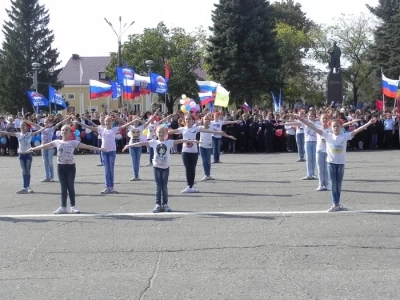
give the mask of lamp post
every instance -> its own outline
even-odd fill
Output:
[[[128,26],[126,22],[122,27],[122,19],[120,15],[119,20],[119,30],[118,34],[117,32],[114,28],[111,22],[106,19],[108,18],[103,18],[117,36],[118,44],[118,64],[121,68],[122,66],[122,53],[121,55],[122,44],[121,42],[123,34],[136,22],[134,21],[132,21]],[[122,97],[123,93],[122,92],[118,99],[118,105],[119,109],[122,108]]]
[[[32,68],[34,72],[33,73],[33,84],[36,94],[38,91],[38,71],[41,65],[40,64],[40,63],[35,62],[33,63],[32,64]],[[50,107],[50,103],[49,101],[49,105]],[[37,109],[38,111],[38,108]]]
[[[152,68],[154,65],[154,61],[152,60],[147,60],[145,61],[147,68],[148,66],[148,74],[150,82],[151,82],[151,78],[150,78],[151,76]],[[152,100],[152,92],[150,89],[150,101],[151,109],[154,113],[158,108],[158,104],[156,109],[155,105],[153,105]]]

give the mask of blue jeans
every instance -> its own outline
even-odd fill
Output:
[[[149,147],[149,161],[151,165],[153,163],[154,153],[154,149],[151,147]],[[148,140],[149,142],[149,139]]]
[[[200,146],[200,154],[202,159],[205,176],[210,176],[211,168],[211,154],[212,148],[204,148]]]
[[[101,148],[102,146],[102,140],[100,139],[98,139],[98,148]],[[100,154],[100,163],[103,164],[102,153],[101,151]]]
[[[48,179],[54,179],[54,169],[53,164],[54,152],[54,148],[50,149],[42,149],[42,156],[44,164],[45,170],[45,178]]]
[[[105,186],[108,188],[113,188],[114,186],[114,168],[116,156],[116,151],[111,151],[109,152],[101,152],[104,167],[105,175]]]
[[[338,164],[328,163],[328,170],[332,186],[331,185],[331,190],[332,202],[337,206],[340,202],[340,198],[342,183],[344,175],[344,164]]]
[[[306,160],[307,160],[306,164],[307,168],[307,176],[310,177],[315,176],[316,160],[316,141],[309,141],[305,143]]]
[[[19,157],[20,165],[22,170],[23,182],[23,188],[27,188],[30,186],[31,172],[32,158],[32,154],[20,154]]]
[[[304,159],[305,150],[304,149],[304,133],[299,133],[301,134],[296,134],[296,139],[297,147],[299,158],[300,159]]]
[[[130,153],[133,170],[134,179],[135,178],[139,178],[139,174],[140,160],[142,151],[142,147],[130,147],[129,149],[129,153]]]
[[[168,186],[167,188],[168,183],[169,173],[169,168],[164,169],[155,167],[152,169],[154,170],[154,174],[156,186],[156,204],[159,205],[167,205],[168,203]]]
[[[213,161],[216,162],[220,162],[220,150],[221,146],[222,138],[220,138],[212,137],[213,156]]]
[[[328,164],[326,160],[327,158],[327,153],[325,152],[318,151],[317,154],[317,164],[318,170],[319,186],[324,187],[329,187],[329,181],[328,168]]]
[[[371,136],[370,148],[372,149],[376,149],[377,148],[378,134],[374,133]]]

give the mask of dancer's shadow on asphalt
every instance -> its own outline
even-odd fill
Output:
[[[42,219],[30,218],[32,219],[26,218],[22,218],[4,217],[0,217],[0,222],[20,223],[47,223],[51,222],[64,223],[69,223],[72,221],[63,221],[56,219]],[[90,223],[80,220],[79,220],[79,223]]]
[[[178,218],[174,217],[165,217],[165,214],[161,214],[157,216],[155,215],[154,217],[152,216],[145,217],[141,216],[119,215],[102,215],[94,218],[97,219],[106,219],[113,220],[132,221],[149,221],[168,222],[174,221]]]
[[[371,194],[379,194],[396,195],[400,195],[400,193],[398,192],[379,191],[375,191],[355,190],[347,190],[342,189],[342,191],[354,193]]]
[[[203,214],[199,216],[203,216],[207,218],[209,217],[213,218],[228,219],[250,219],[266,221],[269,220],[273,220],[277,219],[275,217],[267,216],[262,216],[248,215],[244,215],[226,214],[218,214],[206,213],[208,214]]]

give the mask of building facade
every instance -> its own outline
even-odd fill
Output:
[[[67,63],[60,75],[59,79],[64,84],[61,90],[62,95],[69,104],[67,111],[69,113],[80,114],[86,111],[98,111],[96,112],[113,111],[123,109],[126,111],[143,112],[151,110],[151,103],[158,102],[158,95],[154,94],[141,96],[133,100],[123,101],[122,108],[118,108],[118,99],[113,100],[109,97],[105,97],[94,99],[90,99],[89,95],[89,80],[97,80],[108,84],[109,82],[105,75],[105,71],[111,60],[111,56],[99,57],[82,57],[74,53]],[[166,106],[160,103],[160,107],[161,111],[166,112]]]

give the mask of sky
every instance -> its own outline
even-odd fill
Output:
[[[59,51],[63,67],[74,53],[83,56],[106,56],[117,50],[117,37],[105,21],[104,16],[118,29],[119,25],[119,16],[122,16],[122,24],[135,22],[123,36],[122,41],[126,40],[128,34],[141,33],[144,28],[154,28],[161,20],[169,27],[181,27],[190,32],[201,26],[207,28],[212,25],[211,12],[214,8],[214,3],[218,3],[218,0],[149,0],[144,1],[120,0],[105,1],[91,0],[70,0],[66,1],[44,0],[39,0],[39,3],[49,9],[50,17],[49,27],[55,34],[55,46]],[[334,19],[342,14],[352,14],[369,13],[365,5],[377,6],[379,0],[297,0],[308,17],[319,24],[332,24]],[[5,9],[11,6],[11,0],[0,0],[0,21],[2,27],[4,20],[8,20]],[[0,31],[0,44],[5,37]]]

